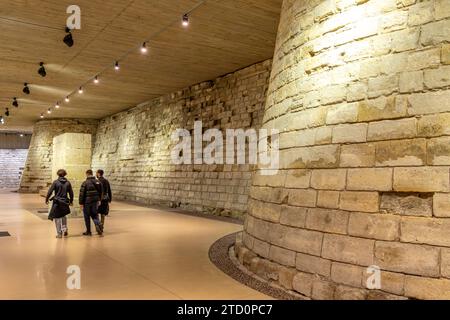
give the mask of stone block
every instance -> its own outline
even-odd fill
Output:
[[[258,255],[258,256],[266,258],[270,258],[269,257],[270,244],[268,243],[255,238],[253,244],[253,246],[252,251]]]
[[[347,226],[349,217],[349,213],[344,211],[314,208],[308,210],[306,221],[306,228],[314,230],[333,233],[346,234],[347,232]]]
[[[339,208],[345,210],[350,211],[373,212],[377,212],[379,209],[379,196],[378,192],[360,192],[347,191],[341,192],[340,199],[340,203]]]
[[[404,291],[405,275],[400,273],[389,272],[381,269],[381,290],[387,292],[397,295],[403,295]],[[363,284],[367,289],[367,282],[368,278],[373,274],[367,271],[363,273]]]
[[[443,20],[436,22],[430,23],[422,26],[421,35],[421,39],[420,37],[421,44],[425,46],[436,45],[442,42],[446,42],[450,41],[450,20],[446,19],[447,20]]]
[[[355,103],[343,103],[331,107],[328,111],[326,121],[327,125],[336,124],[356,122],[358,115],[358,105]]]
[[[450,44],[444,44],[442,45],[441,54],[441,60],[443,64],[448,65],[450,64]]]
[[[296,274],[297,274],[297,270],[292,268],[290,268],[280,267],[279,272],[279,280],[278,280],[281,286],[288,290],[292,290],[293,288],[293,280]]]
[[[445,135],[450,135],[450,113],[442,113],[436,114],[428,115],[421,117],[418,122],[418,135],[422,137],[431,137]]]
[[[399,229],[400,217],[392,215],[385,215],[362,213],[351,213],[348,226],[348,233],[353,236],[367,238],[382,240],[398,240],[399,236]]]
[[[311,174],[310,170],[304,169],[300,169],[296,170],[289,170],[287,171],[286,182],[285,184],[286,188],[309,188],[310,186],[310,178]]]
[[[435,6],[434,11],[436,20],[444,19],[445,18],[450,17],[450,3],[446,0],[435,0],[434,5],[435,3]]]
[[[446,248],[442,248],[441,251],[441,260],[440,258],[441,264],[440,268],[441,272],[441,276],[446,278],[450,278],[450,249]]]
[[[286,225],[301,228],[305,227],[306,220],[307,208],[300,207],[282,206],[281,210],[280,223]]]
[[[450,66],[443,66],[437,69],[433,69],[425,70],[424,73],[424,81],[426,88],[431,89],[435,89],[445,87],[450,85]]]
[[[424,244],[428,244],[438,246],[445,246],[450,247],[450,233],[448,232],[450,225],[450,221],[447,219],[432,218],[412,217],[403,217],[401,223],[401,241],[404,242]]]
[[[368,292],[366,290],[362,289],[358,289],[356,288],[339,285],[336,289],[334,297],[334,299],[339,300],[365,300],[367,296]]]
[[[298,252],[315,255],[320,255],[322,243],[323,234],[319,232],[306,230],[295,228],[288,227],[280,225],[272,225],[270,230],[269,237],[269,242],[275,245]]]
[[[450,217],[450,194],[448,193],[435,193],[433,197],[433,215],[437,217],[447,218]]]
[[[440,48],[430,48],[432,49],[427,49],[420,51],[413,52],[408,55],[407,66],[406,71],[413,71],[420,70],[428,68],[436,67],[440,65]]]
[[[310,207],[315,207],[316,205],[317,192],[316,190],[308,189],[292,189],[290,190],[289,191],[289,195],[288,204],[293,206]]]
[[[315,189],[336,190],[342,190],[345,188],[346,178],[346,169],[317,169],[312,171],[311,182],[311,187]]]
[[[317,206],[319,207],[333,209],[337,209],[339,206],[339,199],[340,195],[339,191],[330,191],[320,190],[318,193],[317,202]]]
[[[428,1],[426,2],[419,3],[416,5],[412,6],[409,10],[408,24],[411,26],[415,26],[424,24],[434,20],[433,13],[432,2]]]
[[[412,167],[408,168],[394,168],[394,180],[393,187],[395,191],[406,192],[449,192],[449,168],[441,167]]]
[[[254,217],[273,222],[279,222],[280,220],[281,210],[281,206],[277,204],[269,203],[260,201],[250,200],[249,202],[248,209],[249,213]]]
[[[438,138],[430,139],[429,138],[427,148],[427,164],[436,166],[443,165],[450,165],[450,137],[442,137]]]
[[[293,281],[293,289],[298,292],[306,296],[311,296],[312,286],[314,278],[315,277],[311,274],[300,272],[299,272],[294,276]]]
[[[427,155],[426,149],[427,139],[413,139],[411,140],[396,140],[384,141],[375,143],[376,151],[375,162],[376,160],[376,166],[419,166],[425,164]]]
[[[283,150],[280,153],[280,161],[283,168],[290,168],[294,169],[297,168],[301,169],[308,168],[336,168],[338,163],[339,149],[339,145],[322,145],[324,146],[307,147],[295,149]]]
[[[369,266],[373,264],[374,245],[375,241],[373,240],[352,237],[343,235],[325,234],[324,239],[322,253],[322,258],[363,266]]]
[[[296,253],[293,251],[278,247],[274,246],[270,246],[269,257],[269,259],[280,264],[291,267],[295,266]]]
[[[426,276],[435,277],[439,276],[439,249],[434,247],[419,245],[403,243],[387,242],[377,241],[375,245],[375,264],[383,270]]]
[[[358,124],[345,124],[339,125],[333,128],[332,143],[352,143],[365,142],[367,137],[367,123],[360,123]]]
[[[388,191],[392,190],[392,182],[393,170],[389,168],[362,168],[358,169],[349,169],[347,176],[347,190],[366,191]]]
[[[374,166],[375,158],[375,145],[370,143],[365,143],[363,144],[357,144],[345,145],[341,146],[340,163],[340,167],[369,167]]]
[[[296,260],[296,268],[301,271],[309,273],[321,275],[325,277],[329,277],[331,268],[331,261],[315,256],[299,253],[297,253]]]
[[[334,299],[334,295],[336,288],[336,284],[335,284],[331,282],[319,279],[315,279],[313,282],[312,291],[312,299],[319,300],[332,300]]]
[[[432,203],[433,193],[417,193],[399,192],[397,193],[393,192],[391,193],[382,193],[381,198],[380,211],[384,213],[391,214],[409,216],[426,216],[431,217],[432,213],[433,201]]]
[[[399,82],[399,77],[396,75],[390,75],[386,76],[380,76],[376,78],[370,78],[368,82],[368,96],[372,98],[381,96],[382,95],[388,95],[398,90]]]
[[[444,279],[435,279],[423,277],[411,276],[407,275],[405,279],[405,295],[412,298],[424,300],[446,300],[450,299],[450,280]]]
[[[399,96],[395,97],[385,97],[383,96],[378,98],[367,100],[361,101],[359,104],[358,121],[373,121],[385,119],[389,119],[402,117],[406,115],[407,106],[405,101]]]
[[[412,71],[410,72],[405,72],[401,74],[400,75],[399,84],[400,92],[403,93],[409,93],[413,92],[422,91],[424,87],[424,78],[423,71]]]
[[[319,127],[321,128],[317,128],[316,133],[315,141],[316,145],[329,144],[331,144],[332,140],[332,127]]]
[[[369,123],[367,138],[368,141],[390,140],[397,139],[403,139],[414,138],[417,132],[416,125],[416,118],[406,118],[408,119],[394,120],[389,120],[374,122]]]
[[[356,287],[361,287],[363,275],[365,269],[359,266],[350,265],[336,262],[333,262],[331,269],[331,280],[337,283],[351,286]]]

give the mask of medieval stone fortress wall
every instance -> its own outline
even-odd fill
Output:
[[[450,148],[450,2],[446,0],[425,1],[407,0],[388,0],[382,1],[352,0],[302,1],[284,0],[263,126],[280,129],[280,157],[282,170],[274,177],[256,175],[253,181],[243,240],[236,248],[240,261],[255,273],[312,299],[371,298],[450,298],[450,188],[449,184]],[[366,286],[367,268],[373,265],[381,268],[381,290],[369,291]]]

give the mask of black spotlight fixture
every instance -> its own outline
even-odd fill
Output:
[[[40,68],[38,70],[38,74],[42,76],[43,77],[45,77],[47,75],[46,70],[44,66],[44,62],[40,62]]]
[[[65,30],[67,34],[66,35],[63,40],[63,41],[68,47],[72,47],[74,44],[73,38],[71,32],[71,31],[67,26]]]
[[[30,90],[28,86],[28,83],[24,83],[23,93],[27,94],[28,95],[30,94]]]
[[[10,113],[9,108],[6,108],[5,114],[8,118],[10,115]]]
[[[19,108],[19,105],[16,97],[14,97],[13,100],[12,105],[17,108],[18,106]]]

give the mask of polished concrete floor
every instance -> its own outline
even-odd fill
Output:
[[[8,231],[12,237],[0,237],[0,299],[267,299],[270,298],[237,282],[221,272],[208,259],[208,249],[214,241],[226,235],[241,230],[242,226],[226,222],[136,206],[118,202],[113,203],[111,215],[107,220],[105,236],[87,238],[79,235],[84,231],[82,219],[69,219],[69,239],[55,239],[54,223],[40,218],[31,212],[39,208],[44,208],[43,199],[35,195],[23,195],[3,190],[0,194],[0,231]],[[66,272],[69,265],[79,266],[81,271],[81,290],[67,290],[66,280],[69,276]]]

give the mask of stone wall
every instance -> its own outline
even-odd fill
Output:
[[[18,188],[27,157],[28,149],[0,149],[0,189],[5,188]]]
[[[53,138],[64,133],[91,133],[94,141],[98,124],[98,120],[74,119],[59,119],[57,120],[42,120],[36,123],[34,127],[28,155],[19,191],[25,193],[39,193],[41,190],[46,191],[49,185],[52,181],[52,176]]]
[[[236,249],[240,262],[258,274],[312,299],[343,299],[450,298],[450,182],[450,1],[446,0],[319,0],[310,1],[284,0],[263,125],[267,128],[277,128],[283,132],[280,138],[282,170],[275,177],[254,176],[244,234]],[[367,268],[373,264],[381,268],[381,290],[369,290],[367,286]]]
[[[195,120],[202,120],[204,129],[215,128],[221,129],[236,128],[259,128],[261,124],[271,65],[271,61],[266,61],[214,80],[193,86],[122,113],[101,120],[98,130],[93,159],[93,169],[103,168],[111,183],[115,199],[134,201],[146,204],[161,204],[220,215],[241,216],[246,210],[249,190],[253,168],[247,165],[175,165],[171,162],[170,153],[175,144],[171,139],[171,134],[177,129],[193,130]]]

